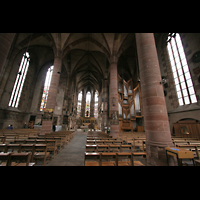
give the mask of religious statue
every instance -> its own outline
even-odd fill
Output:
[[[115,97],[113,97],[112,102],[113,106],[115,106]]]
[[[119,124],[118,115],[118,111],[111,111],[110,125],[111,124]]]

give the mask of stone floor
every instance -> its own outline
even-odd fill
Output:
[[[74,137],[71,142],[67,145],[66,145],[64,149],[63,149],[47,164],[44,166],[84,166],[84,157],[86,140],[88,132],[87,132],[78,131],[74,132]],[[134,160],[137,160],[141,162],[145,165],[145,160],[141,155]]]
[[[87,132],[75,132],[74,135],[74,137],[71,142],[67,145],[66,145],[64,149],[63,149],[47,164],[44,166],[84,166],[84,156],[86,140],[87,136]]]

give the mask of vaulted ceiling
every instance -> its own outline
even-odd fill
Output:
[[[58,52],[58,50],[61,52],[63,63],[65,67],[69,78],[76,81],[77,91],[87,88],[97,90],[100,92],[102,88],[102,84],[103,80],[108,78],[109,74],[109,62],[111,62],[113,53],[118,56],[118,73],[126,79],[134,78],[136,80],[138,75],[137,62],[137,55],[135,41],[135,33],[32,33],[17,33],[15,40],[15,46],[19,49],[26,49],[29,44],[29,49],[35,59],[38,59],[38,71],[47,63],[51,63]],[[159,33],[154,36],[159,38]]]

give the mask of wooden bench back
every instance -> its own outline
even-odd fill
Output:
[[[10,158],[11,154],[9,153],[0,153],[0,161],[3,162],[1,161],[6,161],[5,167],[6,166],[11,166]]]
[[[145,166],[139,161],[134,161],[134,153],[130,152],[122,152],[110,153],[106,152],[100,153],[89,153],[85,152],[85,161],[84,159],[85,166],[135,166],[133,165],[141,166]]]
[[[24,166],[28,166],[30,162],[31,157],[31,153],[29,152],[27,153],[11,153],[11,158],[10,156],[11,162],[12,163],[14,161],[18,161],[19,163],[24,162],[27,164]]]

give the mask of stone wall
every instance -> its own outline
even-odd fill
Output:
[[[12,124],[13,126],[13,128],[22,128],[24,127],[24,123],[28,124],[28,119],[29,121],[30,114],[25,112],[21,112],[17,109],[15,109],[9,110],[0,108],[0,129],[8,128],[8,126]]]
[[[200,63],[194,63],[192,60],[192,56],[193,56],[195,52],[200,51],[200,35],[197,33],[180,33],[180,35],[186,56],[192,79],[197,98],[198,102],[193,104],[187,105],[179,106],[175,86],[174,80],[171,68],[171,66],[169,58],[165,41],[166,41],[167,36],[168,35],[163,33],[156,41],[157,50],[161,72],[161,75],[166,77],[168,85],[168,87],[167,88],[163,87],[163,91],[166,90],[167,94],[165,98],[169,117],[170,126],[171,134],[173,129],[173,124],[182,119],[189,118],[200,120],[200,87],[200,83],[198,79],[200,75]]]

